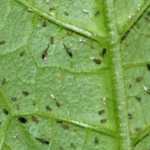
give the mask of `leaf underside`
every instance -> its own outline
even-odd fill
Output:
[[[150,105],[150,58],[149,54],[150,42],[150,2],[145,0],[135,0],[117,1],[107,0],[86,0],[76,1],[68,0],[54,1],[42,0],[38,1],[30,0],[0,0],[0,8],[1,12],[0,23],[0,123],[0,149],[3,150],[62,150],[69,150],[73,149],[82,150],[150,150],[150,117],[149,113]]]

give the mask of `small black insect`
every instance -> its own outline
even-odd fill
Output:
[[[44,144],[50,145],[49,144],[50,142],[49,141],[42,138],[35,138],[35,139]]]
[[[51,111],[52,109],[48,106],[46,106],[46,110]]]
[[[70,14],[66,11],[64,11],[64,14],[67,16]]]
[[[107,121],[107,119],[101,119],[101,121],[100,119],[101,123],[106,123]]]
[[[128,35],[130,31],[129,29],[123,36],[121,40],[125,40]]]
[[[4,108],[3,111],[7,116],[9,114],[8,110]]]
[[[21,51],[23,52],[20,52],[20,55],[21,57],[25,55],[25,51]]]
[[[101,13],[100,12],[98,9],[95,14],[95,16],[97,16]]]
[[[2,45],[6,43],[4,42],[6,41],[2,40],[0,41],[0,45]]]
[[[106,48],[103,48],[101,55],[104,56],[106,53]]]
[[[105,111],[106,110],[102,110],[98,111],[99,115],[103,114]]]
[[[50,43],[53,44],[54,44],[54,37],[50,37]]]
[[[130,113],[128,113],[129,120],[130,119],[134,118],[132,117],[134,116]]]
[[[20,122],[25,124],[27,121],[27,119],[23,117],[18,117],[18,119]]]
[[[150,64],[147,64],[147,69],[150,70]]]
[[[73,148],[76,148],[76,145],[73,143],[72,143],[69,145]]]
[[[46,27],[47,26],[47,22],[44,20],[42,24],[43,24],[43,27]]]
[[[12,101],[16,101],[18,99],[16,97],[12,97],[11,99]]]
[[[99,143],[98,137],[96,137],[95,136],[94,141],[96,144]]]
[[[49,43],[47,47],[43,52],[41,57],[43,60],[46,56],[50,45]]]
[[[137,101],[141,101],[141,98],[136,96],[135,98]]]
[[[6,84],[6,79],[4,77],[2,80],[2,85]]]
[[[60,107],[60,104],[57,100],[56,102],[56,106],[59,107]]]
[[[57,123],[63,123],[63,121],[61,120],[57,120]]]
[[[96,64],[101,64],[101,60],[99,59],[94,59],[96,58],[93,59]]]
[[[26,97],[29,93],[26,91],[22,91],[22,95],[23,93]]]
[[[66,47],[66,46],[63,42],[64,47],[66,51],[70,57],[73,57],[73,55],[70,49],[71,48]]]

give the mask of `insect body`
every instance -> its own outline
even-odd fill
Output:
[[[64,44],[63,44],[66,51],[70,57],[73,57],[73,55],[70,49],[71,48],[69,48]]]

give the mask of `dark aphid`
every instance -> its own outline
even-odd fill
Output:
[[[60,104],[57,100],[56,102],[56,106],[59,107],[60,107]]]
[[[18,103],[16,106],[17,111],[18,110],[20,109],[20,105]]]
[[[141,101],[141,98],[136,96],[135,98],[137,101]]]
[[[96,58],[93,59],[96,64],[101,64],[101,60],[99,59],[94,59]]]
[[[69,145],[73,148],[76,148],[76,145],[73,143],[72,143]]]
[[[52,11],[57,9],[59,7],[52,7],[48,10]]]
[[[137,131],[139,131],[143,128],[139,127],[136,127],[135,130]]]
[[[128,87],[129,88],[131,88],[132,87],[131,83]]]
[[[18,119],[20,122],[25,124],[27,121],[27,119],[23,117],[18,117]]]
[[[134,118],[132,117],[134,116],[130,113],[128,113],[129,120],[130,119]]]
[[[100,119],[101,123],[106,123],[107,121],[107,119],[101,119],[101,121]]]
[[[96,144],[99,143],[98,137],[96,137],[95,136],[94,141]]]
[[[150,64],[147,64],[147,69],[150,70]]]
[[[2,40],[0,41],[0,45],[2,45],[6,43],[4,42],[6,41]]]
[[[50,43],[53,44],[54,44],[54,37],[50,37]]]
[[[71,48],[66,47],[66,46],[63,42],[64,47],[66,51],[70,57],[73,57],[73,55],[70,49]]]
[[[39,121],[37,117],[33,116],[31,117],[32,121],[34,121],[36,123],[40,122]]]
[[[42,24],[43,24],[43,27],[46,27],[47,26],[47,22],[44,20]]]
[[[62,127],[65,129],[69,129],[69,126],[66,124],[62,124]]]
[[[100,12],[98,9],[95,14],[95,16],[97,16],[101,13]]]
[[[51,111],[52,109],[48,106],[46,106],[46,110]]]
[[[70,14],[66,11],[64,11],[64,14],[67,16]]]
[[[50,44],[49,43],[47,47],[43,52],[41,58],[44,59],[46,57],[48,49],[49,49]]]
[[[6,79],[4,77],[2,80],[2,85],[6,84]]]
[[[35,139],[44,144],[50,145],[49,144],[50,142],[49,141],[42,138],[35,138]]]
[[[130,31],[129,29],[123,36],[121,40],[125,40],[128,35]]]
[[[11,99],[12,101],[16,101],[18,99],[16,97],[12,97]]]
[[[106,53],[106,48],[103,48],[101,55],[104,56]]]
[[[26,91],[22,91],[22,95],[23,93],[26,97],[29,93]]]
[[[63,123],[63,121],[61,120],[57,120],[57,123]]]
[[[20,52],[20,55],[21,57],[25,55],[25,51],[21,51],[23,52]]]
[[[150,11],[149,12],[148,10],[147,15],[150,16]]]
[[[102,110],[98,111],[99,115],[103,114],[105,111],[106,110]]]
[[[59,150],[63,150],[65,149],[61,146],[60,145]]]
[[[9,114],[8,110],[4,108],[3,111],[7,116]]]
[[[143,77],[137,77],[136,80],[136,82],[141,82],[143,79]]]

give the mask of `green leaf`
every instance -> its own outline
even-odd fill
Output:
[[[0,8],[1,12],[0,23],[0,123],[0,149],[3,150],[62,150],[69,150],[73,149],[80,150],[146,150],[150,149],[150,117],[149,113],[150,105],[150,59],[149,55],[150,39],[150,1],[142,0],[128,0],[124,1],[100,0],[75,1],[69,0],[53,1],[43,0],[39,1],[29,0],[0,0]]]

